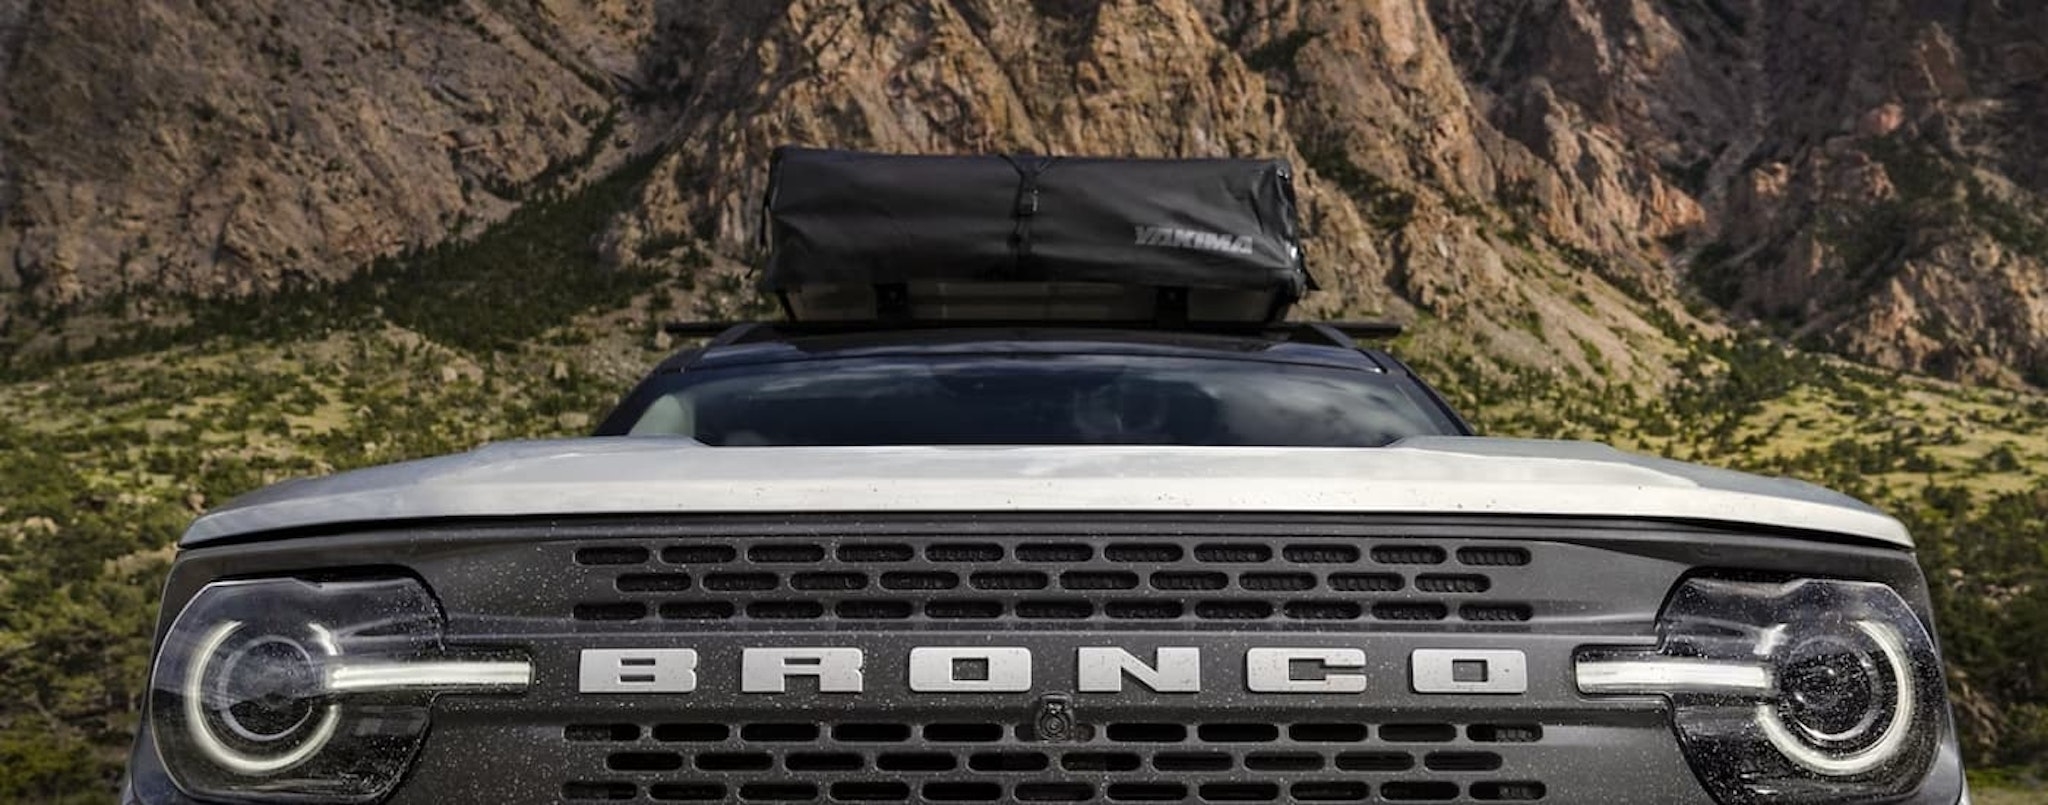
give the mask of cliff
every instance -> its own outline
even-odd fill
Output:
[[[1312,311],[1437,317],[1493,355],[1527,364],[1638,371],[1659,366],[1670,329],[1697,321],[1756,321],[1790,339],[1883,366],[1998,384],[2048,383],[2048,144],[2030,134],[2048,124],[2048,7],[2000,0],[1597,0],[1317,2],[1310,0],[914,0],[603,0],[200,1],[21,0],[0,14],[0,299],[16,341],[60,312],[114,299],[128,316],[161,312],[164,299],[254,292],[348,276],[376,258],[468,236],[526,203],[596,180],[636,153],[659,160],[592,245],[614,269],[746,260],[768,148],[783,142],[907,151],[1286,156],[1300,164],[1313,263],[1328,289]]]

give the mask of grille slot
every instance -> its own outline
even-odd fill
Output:
[[[1107,546],[1104,551],[1105,557],[1111,561],[1124,562],[1160,563],[1179,561],[1184,553],[1180,546],[1168,543],[1119,543]]]
[[[1522,566],[1530,564],[1532,556],[1527,549],[1515,547],[1483,546],[1461,547],[1457,553],[1459,562],[1466,565],[1495,567],[1510,566]]]
[[[662,603],[658,609],[661,618],[671,620],[721,620],[733,617],[735,607],[728,601],[679,601]]]
[[[1446,801],[1456,799],[1459,793],[1458,785],[1450,782],[1434,781],[1417,782],[1407,781],[1389,782],[1381,787],[1381,794],[1384,799],[1397,802],[1416,801]]]
[[[930,782],[923,785],[923,795],[925,799],[933,801],[994,801],[1000,797],[1003,789],[1000,784],[985,782]]]
[[[795,574],[791,581],[791,588],[798,590],[835,591],[859,590],[867,588],[868,580],[865,574],[853,572],[817,572]]]
[[[1471,794],[1474,799],[1486,801],[1538,801],[1544,798],[1547,789],[1541,782],[1525,781],[1501,782],[1489,781],[1476,783],[1471,786]]]
[[[1369,574],[1335,574],[1330,577],[1330,585],[1333,590],[1351,592],[1386,592],[1397,591],[1403,588],[1404,580],[1400,575],[1385,573],[1373,573]],[[1418,589],[1430,592],[1446,592],[1446,590],[1433,590],[1418,581]]]
[[[1296,771],[1319,770],[1323,768],[1324,762],[1322,755],[1308,753],[1256,753],[1246,757],[1244,763],[1246,769],[1256,771]]]
[[[1216,782],[1202,784],[1198,793],[1203,800],[1218,801],[1270,801],[1277,798],[1280,789],[1275,784],[1259,782]]]
[[[1151,783],[1113,783],[1108,788],[1108,798],[1114,801],[1133,801],[1142,802],[1179,800],[1186,798],[1186,788],[1183,784],[1164,782]]]
[[[949,754],[930,752],[909,752],[907,753],[889,753],[879,756],[877,760],[877,768],[886,771],[917,772],[936,772],[953,770],[957,764],[955,758]]]
[[[1067,563],[1088,561],[1094,557],[1094,547],[1084,543],[1027,543],[1017,547],[1017,556],[1019,560],[1027,562],[1058,562]]]
[[[1382,602],[1373,605],[1373,616],[1379,620],[1400,621],[1432,621],[1443,620],[1448,617],[1448,611],[1444,604],[1433,602]]]
[[[896,743],[909,740],[912,728],[906,724],[874,723],[849,723],[834,725],[832,732],[835,739],[842,742],[863,743]]]
[[[1372,560],[1380,564],[1401,565],[1429,565],[1442,564],[1446,559],[1445,550],[1440,547],[1425,545],[1391,545],[1375,547],[1372,551]]]
[[[1224,573],[1212,572],[1161,571],[1151,575],[1151,584],[1154,589],[1165,591],[1187,591],[1191,590],[1210,591],[1224,589],[1228,583],[1228,578]]]
[[[926,551],[927,559],[936,562],[994,562],[1003,558],[1003,546],[991,543],[944,543],[929,546]]]
[[[1541,725],[1531,724],[1476,724],[1467,727],[1467,733],[1470,740],[1476,743],[1533,743],[1541,740],[1543,732]]]
[[[1289,729],[1289,737],[1296,742],[1342,742],[1353,743],[1367,740],[1368,728],[1363,724],[1341,723],[1304,723],[1291,725]]]
[[[1004,731],[1001,725],[993,724],[958,723],[940,723],[925,726],[922,734],[926,741],[935,742],[986,743],[1000,740],[1003,736]]]
[[[607,760],[607,768],[616,771],[673,771],[683,767],[683,758],[680,754],[665,752],[621,752],[611,755]]]
[[[1035,590],[1044,589],[1049,583],[1045,574],[1031,571],[987,571],[974,573],[970,578],[971,585],[977,589],[988,590]]]
[[[913,609],[908,602],[888,600],[851,600],[839,602],[835,611],[839,617],[847,619],[905,619],[911,617]]]
[[[1185,740],[1187,733],[1187,727],[1181,724],[1169,723],[1116,723],[1108,726],[1107,735],[1110,742],[1123,743],[1175,743]]]
[[[1351,545],[1331,543],[1333,544],[1289,544],[1283,550],[1283,556],[1290,562],[1301,564],[1350,564],[1359,561],[1359,549]]]
[[[714,783],[661,783],[649,786],[649,794],[651,798],[662,801],[716,801],[725,799],[727,790],[725,786]]]
[[[704,586],[707,590],[720,591],[756,591],[776,589],[779,585],[777,575],[769,573],[713,573],[705,577]]]
[[[696,757],[696,768],[705,771],[761,771],[769,769],[773,764],[773,757],[763,752],[714,752],[701,754]]]
[[[981,772],[1029,772],[1042,771],[1050,767],[1050,760],[1045,754],[1037,752],[996,752],[975,754],[969,758],[968,768]]]
[[[1265,545],[1254,543],[1211,543],[1200,545],[1196,548],[1196,557],[1200,562],[1223,563],[1262,563],[1270,560],[1272,556],[1272,549]]]
[[[1137,574],[1121,571],[1070,571],[1061,575],[1061,587],[1070,590],[1123,590],[1134,589],[1138,584]]]
[[[795,753],[785,757],[785,767],[792,771],[850,771],[862,769],[865,761],[861,755],[850,753]]]
[[[1423,764],[1425,768],[1434,771],[1466,772],[1475,771],[1493,771],[1501,768],[1503,761],[1500,755],[1489,752],[1432,752],[1424,756]]]
[[[954,573],[939,571],[901,572],[885,573],[882,577],[882,587],[894,590],[949,590],[959,586],[959,577]]]
[[[850,801],[899,801],[907,799],[909,795],[909,786],[899,782],[875,781],[844,781],[833,784],[830,790],[832,799]]]
[[[811,723],[757,723],[744,726],[741,731],[741,737],[743,741],[774,742],[815,741],[819,733],[818,725]]]
[[[740,787],[740,799],[755,801],[809,801],[817,798],[817,786],[806,783],[748,783]]]
[[[793,543],[774,543],[754,546],[748,550],[749,561],[765,563],[814,563],[824,559],[825,549],[820,545]]]
[[[1083,801],[1094,798],[1094,786],[1085,783],[1069,782],[1051,782],[1049,783],[1025,783],[1017,785],[1015,792],[1018,799],[1025,801]]]
[[[1273,612],[1272,605],[1262,601],[1205,601],[1197,604],[1196,611],[1197,616],[1205,620],[1252,620],[1270,617]]]
[[[1289,792],[1296,799],[1306,801],[1365,801],[1370,795],[1370,787],[1367,783],[1344,782],[1311,782],[1294,783]]]
[[[1347,771],[1372,772],[1401,772],[1411,770],[1415,765],[1414,757],[1408,754],[1397,752],[1345,752],[1337,755],[1335,759],[1336,768]]]
[[[565,801],[609,801],[644,796],[659,801],[808,801],[820,797],[849,802],[1074,802],[1101,799],[1114,802],[1195,801],[1217,803],[1295,800],[1322,802],[1542,801],[1549,792],[1527,760],[1519,764],[1498,748],[1504,743],[1541,740],[1541,725],[1399,723],[1220,721],[1199,723],[1125,722],[1077,726],[1074,744],[1033,744],[1023,730],[992,722],[766,722],[728,723],[707,722],[569,724],[561,729],[565,757],[589,759],[561,788]],[[1407,752],[1398,744],[1427,743],[1437,746]]]
[[[1442,593],[1483,593],[1490,587],[1490,581],[1487,576],[1472,574],[1421,574],[1415,580],[1415,587],[1420,591]]]
[[[1315,576],[1305,573],[1247,573],[1240,576],[1240,585],[1247,591],[1299,591],[1313,589],[1316,585]]]
[[[1139,755],[1128,753],[1083,752],[1069,752],[1062,757],[1062,767],[1069,771],[1084,772],[1119,772],[1137,770],[1142,762]]]
[[[1154,757],[1153,764],[1154,768],[1163,772],[1208,772],[1229,770],[1233,764],[1231,756],[1222,753],[1206,752],[1175,752],[1160,754]]]
[[[1146,620],[1162,620],[1180,617],[1184,610],[1184,606],[1180,602],[1161,600],[1110,601],[1104,608],[1104,614],[1113,619]]]
[[[1017,606],[1017,616],[1028,619],[1053,619],[1076,620],[1088,618],[1093,614],[1093,605],[1085,601],[1076,600],[1021,601]]]
[[[1309,621],[1334,629],[1375,629],[1377,624],[1459,621],[1475,628],[1522,630],[1545,615],[1529,598],[1532,551],[1516,545],[1411,540],[1381,544],[1355,538],[1288,537],[1283,541],[1232,541],[1195,537],[1093,542],[1026,537],[858,539],[853,541],[694,537],[686,542],[656,539],[566,547],[573,565],[571,615],[577,622],[626,624],[651,619],[692,622],[810,622],[931,622],[965,629],[984,622],[1158,623],[1164,629],[1225,622],[1235,629],[1280,628]]]
[[[1380,728],[1380,736],[1383,741],[1406,743],[1441,743],[1455,740],[1458,732],[1455,726],[1444,724],[1389,724]]]
[[[819,618],[825,611],[823,605],[815,601],[756,601],[749,604],[746,610],[749,617],[757,619],[780,620],[806,620]]]
[[[1460,607],[1459,612],[1461,620],[1476,622],[1519,622],[1531,620],[1534,611],[1526,605],[1516,604],[1501,604],[1493,605],[1467,604]]]
[[[621,593],[655,592],[676,592],[691,589],[691,579],[687,574],[630,574],[619,576],[615,586]]]
[[[734,548],[724,545],[683,545],[664,548],[661,555],[663,563],[688,565],[707,564],[720,564],[733,561],[738,554]]]
[[[875,563],[904,562],[912,560],[915,555],[914,549],[907,544],[884,543],[860,543],[840,546],[837,550],[837,555],[840,561],[852,563]]]
[[[730,729],[727,725],[710,723],[675,723],[657,725],[651,730],[655,741],[668,742],[717,742],[726,740],[730,733]]]

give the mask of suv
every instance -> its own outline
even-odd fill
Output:
[[[124,797],[127,802],[1185,802],[1956,803],[1966,798],[1923,579],[1901,524],[1851,499],[1809,485],[1627,454],[1593,444],[1480,438],[1402,363],[1331,326],[1278,323],[1306,283],[1284,162],[893,158],[792,151],[770,181],[767,284],[793,322],[684,329],[717,337],[666,362],[626,397],[593,438],[511,444],[265,488],[203,516],[188,529],[166,586],[146,708]]]
[[[1922,579],[1900,524],[1846,498],[1806,485],[1630,455],[1590,444],[1479,438],[1401,363],[1324,325],[1226,331],[1001,326],[924,328],[741,325],[664,363],[605,420],[598,438],[522,443],[272,487],[200,518],[187,534],[167,588],[147,720],[133,760],[128,801],[1021,801],[1958,802],[1962,787]]]

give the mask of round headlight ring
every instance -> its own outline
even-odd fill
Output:
[[[340,705],[329,704],[318,709],[317,721],[308,735],[290,750],[274,755],[260,755],[235,748],[216,734],[212,723],[216,720],[207,710],[208,701],[221,701],[219,687],[224,686],[241,653],[229,655],[214,690],[209,692],[207,682],[222,648],[247,625],[240,621],[226,621],[212,627],[194,648],[194,656],[199,657],[185,673],[182,702],[187,730],[193,745],[209,760],[237,774],[253,777],[274,775],[297,767],[320,752],[332,739],[341,719]],[[326,657],[339,654],[330,632],[316,625],[312,627],[316,635],[315,643]],[[230,716],[221,719],[230,726],[236,726]],[[265,636],[258,641],[274,641],[282,638]]]
[[[1874,643],[1892,676],[1892,702],[1884,729],[1877,740],[1867,747],[1845,753],[1833,753],[1802,737],[1786,724],[1776,704],[1758,704],[1755,713],[1756,723],[1773,748],[1793,762],[1814,773],[1832,777],[1849,777],[1868,773],[1895,759],[1907,744],[1917,705],[1906,642],[1897,629],[1887,624],[1860,619],[1852,625]]]

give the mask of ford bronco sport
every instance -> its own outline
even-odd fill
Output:
[[[715,338],[660,365],[588,438],[523,443],[272,486],[203,516],[187,532],[164,595],[151,690],[124,797],[128,802],[1161,802],[1956,803],[1966,799],[1922,575],[1901,524],[1851,499],[1808,485],[1626,454],[1593,444],[1480,438],[1402,363],[1333,326],[1279,321],[1296,288],[1213,276],[1268,256],[1297,277],[1290,194],[1229,191],[1286,176],[1276,163],[942,160],[786,152],[767,211],[777,256],[765,276],[793,321],[684,329]],[[1189,189],[1176,212],[1117,212],[1123,248],[1165,250],[1122,279],[1094,271],[1068,243],[1105,213],[1058,218],[1068,181],[1136,209],[1202,170],[1226,177],[1214,197]],[[923,219],[889,203],[972,209],[976,183],[932,180],[920,194],[889,184],[976,172],[1001,189],[1000,227],[947,244],[833,218],[870,204],[892,221]],[[950,253],[965,276],[881,275],[871,259],[817,267],[877,238],[906,263]],[[799,204],[820,172],[850,165],[832,206]],[[1017,260],[989,279],[987,236]],[[835,241],[819,222],[870,234]],[[1250,223],[1214,210],[1251,204]]]

